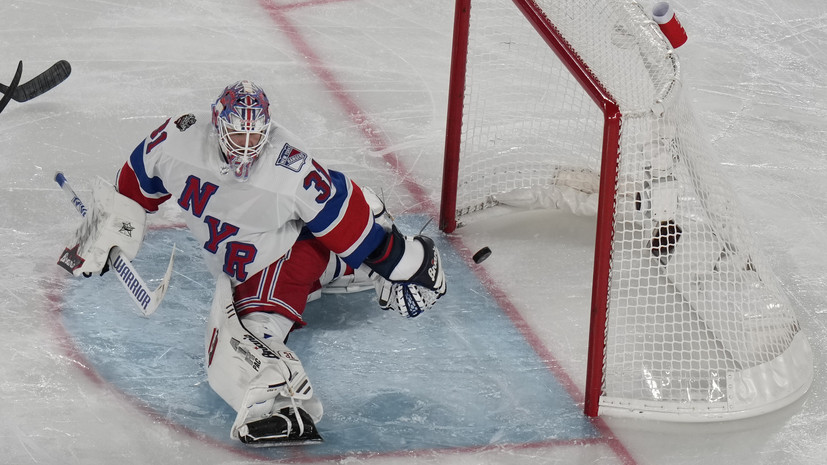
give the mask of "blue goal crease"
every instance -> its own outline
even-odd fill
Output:
[[[326,442],[303,449],[303,454],[318,457],[523,444],[595,438],[600,435],[561,384],[440,232],[431,233],[441,252],[448,279],[448,292],[434,307],[413,320],[378,308],[374,292],[326,295],[309,304],[304,314],[308,326],[291,334],[287,345],[300,357],[326,412],[318,427]],[[204,332],[213,292],[213,280],[202,262],[199,245],[183,229],[150,230],[145,243],[161,245],[143,248],[134,265],[145,277],[162,276],[167,259],[163,255],[174,242],[179,250],[171,286],[160,309],[149,318],[139,318],[129,307],[132,303],[114,277],[73,281],[66,291],[62,314],[64,327],[99,375],[128,395],[135,397],[170,421],[233,447],[244,448],[228,437],[236,413],[208,387],[204,365]],[[402,229],[418,230],[424,218],[408,216],[396,219]],[[281,448],[254,450],[263,457],[278,458],[288,454]]]

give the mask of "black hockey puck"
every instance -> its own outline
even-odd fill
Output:
[[[474,254],[472,258],[474,262],[478,264],[489,258],[492,253],[491,249],[487,246],[482,248]]]

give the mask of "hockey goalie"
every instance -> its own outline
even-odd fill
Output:
[[[342,173],[328,169],[302,149],[302,142],[270,117],[270,104],[263,90],[252,82],[242,80],[225,88],[206,117],[190,114],[166,120],[136,147],[116,176],[116,184],[96,187],[94,205],[69,245],[78,254],[71,268],[75,275],[96,275],[105,271],[108,252],[118,246],[131,260],[142,242],[146,213],[156,212],[161,204],[171,200],[183,211],[189,230],[203,247],[206,264],[216,279],[216,288],[205,334],[206,369],[210,387],[238,412],[229,434],[244,443],[259,446],[312,443],[323,440],[316,427],[324,412],[298,356],[285,345],[289,332],[306,325],[302,317],[307,302],[323,291],[353,292],[369,289],[377,291],[380,308],[395,310],[405,317],[415,317],[434,305],[447,289],[439,252],[431,238],[420,235],[410,237],[400,233],[377,196]],[[138,227],[125,234],[121,227],[127,223]]]

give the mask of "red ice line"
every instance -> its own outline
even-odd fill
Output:
[[[308,65],[346,112],[351,121],[356,125],[370,144],[374,151],[384,153],[383,158],[389,165],[396,176],[417,201],[418,206],[417,210],[432,213],[436,211],[436,207],[430,199],[423,187],[414,180],[399,159],[396,153],[386,151],[390,145],[384,135],[384,131],[373,122],[342,86],[338,79],[304,38],[301,32],[287,16],[287,12],[301,7],[314,6],[324,4],[344,2],[350,0],[314,0],[284,5],[276,5],[267,0],[259,0],[260,5],[288,38],[295,49],[305,57]]]

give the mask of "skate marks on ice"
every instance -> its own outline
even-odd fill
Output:
[[[287,345],[300,356],[326,412],[318,426],[326,442],[302,448],[303,457],[320,459],[354,455],[396,454],[402,451],[471,450],[493,446],[568,442],[598,438],[599,434],[519,332],[448,243],[432,226],[428,232],[440,247],[449,281],[448,294],[432,309],[412,320],[378,308],[373,291],[344,295],[326,295],[309,305],[304,315],[308,326],[291,334]],[[140,318],[129,310],[131,304],[114,277],[70,281],[61,308],[62,323],[87,363],[106,381],[152,413],[206,441],[269,458],[296,457],[283,448],[250,450],[228,438],[235,413],[209,388],[203,363],[205,326],[213,291],[213,279],[204,269],[198,245],[184,229],[151,230],[134,266],[147,276],[162,276],[166,252],[174,242],[180,251],[169,291],[160,309],[149,318]],[[408,233],[417,232],[426,219],[407,217],[397,220]]]

